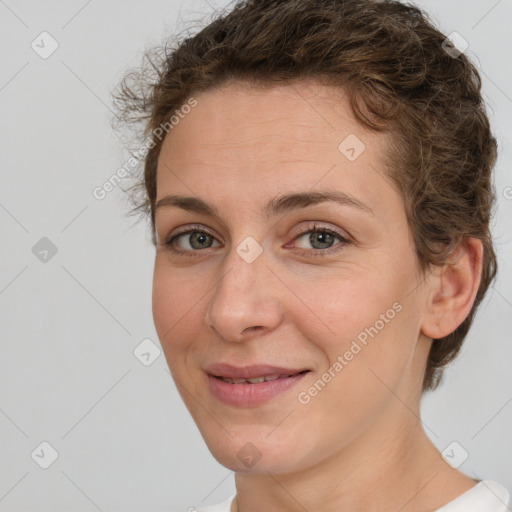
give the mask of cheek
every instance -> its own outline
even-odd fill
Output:
[[[205,292],[203,284],[197,280],[183,278],[183,272],[179,270],[171,271],[158,261],[156,261],[153,280],[152,301],[153,319],[160,342],[165,351],[182,349],[187,344],[194,327],[199,325],[195,318],[199,313],[200,302]]]
[[[378,377],[390,385],[394,385],[406,369],[414,350],[418,328],[416,318],[417,312],[411,298],[406,297],[407,280],[392,272],[386,273],[365,272],[360,269],[345,274],[345,277],[325,277],[315,280],[315,284],[296,281],[294,289],[307,307],[297,306],[294,315],[294,322],[307,340],[316,346],[322,357],[317,369],[320,374],[329,370],[337,377],[331,389],[348,389],[356,386],[361,392],[349,395],[355,400],[363,399],[366,393],[375,392],[375,387],[385,387]],[[350,397],[345,397],[346,402],[351,402]]]
[[[335,333],[328,331],[324,326],[322,330],[313,329],[305,317],[300,320],[310,342],[314,343],[323,355],[323,364],[318,367],[315,379],[297,391],[303,393],[298,399],[310,419],[319,429],[329,425],[328,430],[336,439],[348,439],[368,426],[394,396],[390,390],[396,389],[407,370],[414,352],[415,340],[415,322],[410,317],[411,307],[396,299],[394,286],[359,281],[357,285],[346,282],[341,286],[333,288],[333,295],[309,296],[310,304],[315,304],[322,319]]]
[[[377,279],[372,273],[360,271],[341,272],[337,276],[333,273],[322,276],[316,276],[314,280],[303,281],[297,280],[293,288],[303,304],[303,306],[298,303],[295,309],[295,321],[301,325],[304,332],[308,332],[308,338],[337,353],[341,350],[346,350],[345,346],[365,332],[365,328],[373,325],[377,322],[381,323],[380,315],[389,311],[388,316],[395,316],[393,305],[399,297],[398,291],[394,289],[393,284],[382,279]]]

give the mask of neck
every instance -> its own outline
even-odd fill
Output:
[[[367,430],[349,444],[336,451],[316,465],[294,473],[237,473],[235,477],[237,495],[230,512],[255,512],[263,509],[278,512],[317,510],[328,512],[347,510],[355,512],[422,512],[439,508],[475,485],[475,481],[453,469],[443,460],[423,429],[418,414],[397,401],[397,408]]]

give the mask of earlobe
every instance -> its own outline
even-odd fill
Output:
[[[458,327],[470,313],[480,284],[483,258],[483,244],[479,239],[469,238],[460,244],[449,263],[434,272],[432,280],[433,285],[427,298],[425,313],[421,327],[422,333],[433,339],[438,339],[448,335]]]

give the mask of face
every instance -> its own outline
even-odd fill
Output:
[[[396,435],[396,427],[413,417],[396,397],[419,396],[427,346],[420,328],[426,294],[421,282],[401,195],[386,176],[382,161],[389,143],[388,135],[368,132],[354,119],[341,89],[310,82],[269,88],[242,87],[232,84],[195,96],[197,104],[166,136],[158,162],[156,223],[157,243],[153,288],[153,312],[156,329],[177,388],[214,457],[225,466],[240,472],[297,471],[311,467],[366,437],[368,454],[382,441]],[[282,377],[270,383],[220,383],[219,375],[255,376],[309,370],[294,377]],[[320,194],[337,194],[338,200],[319,200]],[[196,201],[173,201],[170,196],[194,197]],[[223,363],[233,365],[237,370],[210,366]],[[258,365],[271,365],[280,369],[252,368]]]

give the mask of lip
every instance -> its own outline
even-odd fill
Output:
[[[306,367],[292,368],[288,368],[277,366],[262,364],[239,367],[224,363],[216,363],[210,365],[205,368],[206,373],[213,376],[221,377],[225,377],[237,379],[247,379],[277,374],[280,375],[294,375],[307,370],[312,370]]]
[[[247,383],[233,384],[226,382],[215,376],[208,375],[209,387],[212,394],[220,401],[228,405],[240,407],[252,407],[260,405],[287,391],[295,385],[307,375],[308,372],[284,378],[252,384]]]

